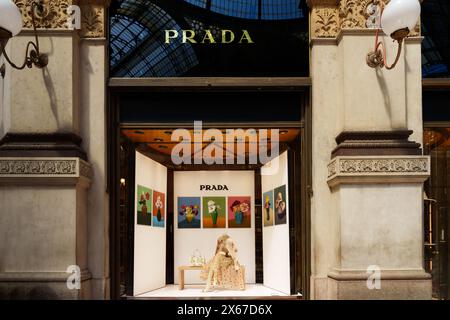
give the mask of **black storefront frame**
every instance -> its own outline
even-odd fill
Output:
[[[450,78],[424,78],[422,81],[423,105],[423,130],[437,128],[450,128],[450,116],[445,107],[445,103],[450,97]],[[450,296],[450,284],[448,275],[450,275],[450,247],[447,247],[447,259],[446,263],[447,269],[446,274],[447,272],[447,300]],[[439,94],[441,100],[429,100],[429,96],[435,94]],[[433,107],[435,107],[434,103],[436,103],[437,107],[444,106],[441,110],[435,111]],[[424,260],[426,260],[426,253],[424,247]],[[448,235],[446,241],[448,246]],[[439,248],[436,252],[440,252]]]
[[[121,95],[133,93],[137,95],[151,92],[194,91],[200,94],[205,91],[216,90],[273,90],[281,92],[286,91],[301,91],[303,98],[300,105],[302,119],[300,124],[301,134],[301,159],[290,159],[290,163],[300,161],[300,165],[295,167],[301,172],[300,181],[292,181],[292,183],[300,183],[301,199],[294,204],[301,214],[299,219],[295,219],[296,225],[291,227],[302,232],[296,232],[293,240],[295,245],[291,247],[291,255],[295,260],[295,267],[291,275],[292,287],[296,289],[301,285],[303,298],[310,299],[311,246],[310,199],[312,195],[312,186],[311,166],[312,162],[311,133],[311,78],[177,78],[123,79],[114,78],[109,81],[107,117],[107,161],[108,173],[107,190],[110,202],[110,223],[109,227],[110,251],[110,298],[115,299],[120,299],[120,188],[120,161],[119,157],[120,143],[120,131],[124,128],[133,128],[142,127],[142,124],[128,124],[120,122],[120,99]],[[168,127],[169,123],[147,123],[148,128]],[[292,127],[293,123],[277,123],[272,127]],[[248,123],[253,127],[258,126],[254,123]],[[178,126],[184,125],[177,122]],[[245,126],[245,122],[240,124]]]

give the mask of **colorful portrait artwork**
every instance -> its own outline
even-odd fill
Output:
[[[274,205],[275,221],[275,225],[287,224],[287,211],[286,190],[286,185],[282,185],[284,186],[279,187],[274,190]]]
[[[252,212],[251,203],[251,197],[228,197],[228,228],[251,228],[251,216]]]
[[[271,190],[269,191],[264,193],[263,196],[263,205],[262,209],[263,215],[263,222],[264,227],[274,226],[274,209],[273,211],[274,205],[274,192],[275,191]]]
[[[203,197],[203,228],[226,228],[226,213],[227,209],[226,204],[226,197]]]
[[[177,203],[178,225],[178,229],[195,229],[201,227],[201,197],[178,197]]]
[[[165,224],[165,209],[166,211],[165,205],[166,207],[165,198],[165,194],[154,190],[153,195],[153,226],[155,227],[159,227],[164,228]]]
[[[137,224],[141,225],[152,226],[152,190],[144,186],[138,185],[137,188]]]

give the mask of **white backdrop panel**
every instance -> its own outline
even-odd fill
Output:
[[[137,224],[137,218],[136,214],[137,206],[137,197],[135,197],[135,208],[134,213],[135,217],[134,270],[134,295],[138,295],[153,290],[166,286],[166,227],[162,228],[140,225]],[[167,168],[145,156],[140,153],[136,152],[136,161],[135,194],[137,194],[137,185],[141,185],[166,194],[166,202],[164,205],[167,209]]]
[[[253,171],[187,171],[174,173],[174,269],[175,283],[178,283],[178,267],[182,265],[189,265],[189,260],[193,251],[197,249],[209,260],[215,254],[216,241],[219,236],[225,233],[229,234],[237,243],[239,252],[239,260],[246,268],[246,277],[247,283],[255,283],[255,230],[254,207],[255,195],[254,180],[255,176]],[[178,197],[201,197],[203,196],[251,196],[252,215],[251,224],[251,228],[243,229],[178,229],[177,225],[178,215],[177,201]],[[195,271],[187,271],[185,277],[186,284],[199,284],[203,283],[199,278],[199,273]],[[229,191],[200,191],[200,185],[227,185]]]
[[[278,171],[272,175],[262,176],[262,193],[272,190],[286,184],[287,224],[263,227],[263,257],[264,279],[264,285],[290,295],[290,272],[289,217],[289,197],[288,174],[288,155],[287,151],[279,156],[279,166]],[[274,159],[265,166],[268,167],[273,166],[273,162],[278,160]]]

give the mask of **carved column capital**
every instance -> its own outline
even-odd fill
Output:
[[[357,29],[361,30],[368,29],[375,29],[378,25],[378,19],[380,11],[380,0],[309,0],[308,4],[311,9],[311,39],[330,38],[336,38],[342,30],[348,30]],[[411,36],[420,36],[420,22],[410,35]],[[389,0],[384,0],[387,4]]]
[[[336,38],[338,34],[339,30],[339,18],[338,9],[336,1],[314,1],[313,4],[310,4],[311,10],[311,39],[326,38]]]
[[[79,5],[81,9],[81,25],[80,36],[83,38],[102,38],[106,37],[105,30],[107,16],[106,11],[110,4],[111,0],[79,0]]]

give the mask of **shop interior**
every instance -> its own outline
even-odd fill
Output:
[[[121,282],[123,295],[136,298],[231,297],[293,297],[298,289],[296,273],[299,269],[294,253],[296,249],[296,228],[300,214],[300,155],[302,136],[301,126],[295,127],[253,126],[250,122],[242,130],[248,134],[256,134],[256,142],[245,135],[227,136],[227,130],[239,128],[223,122],[221,129],[215,131],[216,136],[207,135],[208,126],[200,130],[188,127],[184,132],[193,138],[186,142],[181,139],[173,141],[178,127],[158,127],[122,128],[120,132],[121,148],[120,164],[121,178]],[[266,129],[267,133],[268,156],[274,151],[273,146],[279,148],[279,154],[266,164],[250,164],[250,159],[258,149],[258,140]],[[180,145],[180,140],[192,151],[192,164],[174,164],[171,156]],[[198,164],[193,163],[199,152],[205,158],[212,145],[219,147],[209,155],[224,157],[224,162],[233,160],[234,164]],[[219,241],[225,234],[229,237],[222,247],[227,253],[218,252]],[[245,160],[245,164],[237,164],[239,155]],[[279,147],[272,140],[279,139]],[[224,254],[227,260],[221,260]]]

